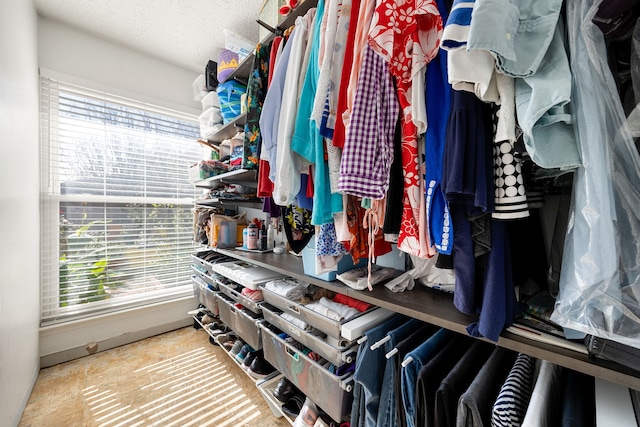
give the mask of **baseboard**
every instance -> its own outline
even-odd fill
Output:
[[[114,348],[168,332],[188,326],[193,324],[193,319],[189,317],[184,319],[146,329],[125,334],[97,342],[97,347],[95,352],[99,352]],[[41,356],[40,361],[40,367],[45,368],[90,355],[86,346],[81,346],[54,353]]]

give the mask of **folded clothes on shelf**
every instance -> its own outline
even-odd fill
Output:
[[[283,278],[270,281],[264,284],[265,289],[290,300],[296,302],[303,300],[307,292],[307,288],[311,285],[291,278]]]

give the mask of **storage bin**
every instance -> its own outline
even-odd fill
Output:
[[[191,254],[191,258],[194,263],[205,269],[208,274],[214,277],[216,272],[213,269],[213,263],[228,262],[234,259],[227,256],[213,252],[215,251],[207,250],[209,251],[202,251],[195,254]],[[205,261],[205,256],[210,261]]]
[[[246,310],[235,307],[235,302],[222,293],[218,293],[217,297],[218,301],[218,307],[220,319],[236,333],[241,338],[252,347],[257,350],[262,348],[261,330],[259,324],[263,318]]]
[[[192,276],[192,281],[198,285],[200,289],[198,293],[199,299],[199,303],[206,307],[213,315],[219,315],[219,308],[218,304],[217,297],[218,292],[211,289],[200,279],[196,276]]]
[[[386,254],[376,257],[375,262],[376,265],[383,267],[393,268],[397,270],[404,271],[406,270],[406,252],[397,249],[397,245],[393,244],[392,247],[392,251]]]
[[[307,245],[302,251],[303,264],[304,274],[326,281],[335,281],[337,275],[355,268],[365,266],[367,265],[367,258],[360,259],[357,264],[353,264],[353,260],[349,254],[344,255],[338,263],[337,270],[331,272],[320,274],[321,275],[316,274],[316,263],[315,240],[315,235],[310,240]]]
[[[201,74],[196,77],[192,84],[193,93],[194,101],[201,101],[206,96],[208,92],[206,88],[206,82],[204,74]]]
[[[254,43],[228,29],[224,29],[223,32],[225,35],[225,49],[229,50],[238,54],[239,60],[240,62],[244,60],[247,56],[251,55],[255,50],[257,43]]]
[[[341,329],[342,325],[378,308],[373,306],[368,310],[357,315],[347,320],[341,321],[333,320],[305,307],[304,305],[294,302],[268,290],[264,286],[260,286],[265,302],[303,321],[307,324],[316,328],[330,336],[337,339],[341,339]]]
[[[239,132],[232,138],[223,140],[220,144],[220,157],[222,158],[226,156],[231,156],[232,152],[238,147],[244,147],[244,132]]]
[[[208,92],[206,96],[201,100],[202,106],[202,111],[204,112],[208,109],[212,107],[218,107],[219,109],[219,102],[217,92],[214,90]],[[222,121],[220,117],[220,119],[220,124]]]
[[[242,103],[242,95],[245,94],[247,89],[245,85],[232,79],[221,84],[217,87],[216,91],[218,95],[223,122],[226,125],[241,115],[242,111],[241,101]]]
[[[200,270],[204,268],[198,265],[194,264],[191,267],[194,272],[194,274],[206,283],[206,285],[213,289],[218,290],[218,285],[215,281],[215,278],[208,274]],[[221,277],[220,276],[214,273],[217,277]]]
[[[203,298],[203,289],[199,282],[196,280],[194,280],[196,276],[192,276],[193,294],[197,301],[201,304],[202,304]]]
[[[223,125],[223,120],[219,106],[212,106],[199,115],[200,133],[201,138],[206,139],[212,138],[215,134]]]
[[[277,278],[283,277],[282,274],[238,260],[219,263],[211,265],[214,271],[240,284],[253,290],[258,289],[258,285]]]
[[[192,184],[198,181],[202,180],[224,173],[228,172],[228,167],[224,164],[215,160],[204,160],[192,165],[188,169],[188,176],[189,180]]]
[[[217,77],[219,84],[225,82],[238,67],[240,60],[238,53],[228,49],[222,49],[218,56],[218,60]]]
[[[236,247],[237,241],[237,221],[233,220],[223,220],[213,225],[213,235],[211,241],[211,246],[215,248],[232,248]]]
[[[292,426],[295,419],[292,419],[282,411],[282,403],[274,396],[273,392],[282,378],[285,376],[278,372],[277,375],[268,377],[265,379],[257,383],[256,386],[262,395],[273,414],[276,418],[285,417]]]
[[[313,335],[301,329],[280,316],[282,311],[267,303],[263,303],[261,307],[263,316],[266,321],[275,326],[289,335],[298,342],[311,349],[336,366],[341,366],[346,363],[350,363],[354,361],[356,356],[358,347],[357,343],[344,340],[344,346],[338,347],[334,347],[329,344],[323,339]]]
[[[262,313],[262,308],[259,302],[254,301],[248,298],[241,293],[244,287],[230,280],[226,280],[218,280],[217,284],[221,292],[247,309],[256,314]]]
[[[262,331],[263,343],[263,350],[265,359],[284,375],[309,398],[321,408],[332,418],[338,422],[342,421],[350,414],[353,397],[352,391],[353,385],[353,376],[349,374],[336,376],[324,367],[306,356],[300,351],[287,343],[269,328],[269,323],[262,323],[260,327]]]

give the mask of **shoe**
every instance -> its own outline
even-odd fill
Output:
[[[245,344],[241,349],[235,356],[235,358],[237,362],[242,364],[245,358],[249,352],[256,351],[252,349],[252,347],[247,344]]]
[[[230,352],[234,345],[237,340],[236,341],[235,337],[227,341],[222,342],[221,346],[227,351]]]
[[[253,361],[247,371],[250,376],[256,379],[262,379],[274,372],[275,372],[275,368],[270,364],[261,356],[257,356]]]
[[[248,370],[251,364],[257,355],[258,352],[249,352],[245,357],[241,365],[241,366],[245,371]]]
[[[204,325],[210,324],[215,322],[215,319],[211,316],[208,314],[206,314],[202,317],[201,322]]]
[[[284,413],[295,419],[299,414],[304,404],[305,397],[299,394],[295,394],[290,398],[288,399],[286,403],[283,404],[281,408]]]
[[[223,328],[219,328],[217,323],[215,322],[213,323],[211,323],[206,326],[208,329],[210,334],[215,337],[216,336],[221,334],[225,331],[224,330]]]
[[[229,341],[235,341],[235,336],[227,332],[223,333],[221,333],[216,336],[216,339],[220,345],[222,345],[227,342]],[[231,345],[233,345],[233,342],[232,343]]]
[[[230,355],[235,357],[235,355],[239,353],[245,344],[240,340],[236,340],[233,345],[229,353],[230,353]]]
[[[293,384],[284,376],[278,383],[276,387],[273,391],[273,395],[282,403],[286,403],[288,399],[292,397],[294,390]]]

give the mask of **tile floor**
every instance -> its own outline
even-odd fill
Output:
[[[205,331],[189,327],[41,370],[18,427],[96,426],[111,427],[159,426],[163,427],[214,426],[218,427],[235,426],[289,427],[286,419],[274,417],[252,380],[221,348],[210,344]]]

